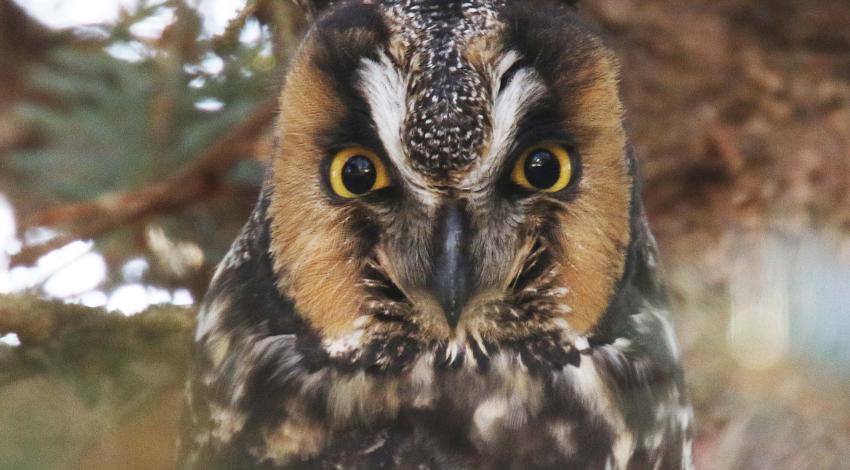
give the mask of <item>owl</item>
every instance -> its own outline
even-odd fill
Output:
[[[275,148],[262,194],[252,215],[214,275],[197,323],[179,467],[195,469],[691,469],[691,409],[686,395],[664,290],[659,280],[655,246],[641,202],[635,160],[624,129],[616,59],[595,33],[578,19],[570,2],[554,0],[352,0],[307,3],[314,20],[290,66],[281,95]]]

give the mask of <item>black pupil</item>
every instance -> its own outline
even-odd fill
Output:
[[[526,179],[534,187],[540,189],[549,189],[560,179],[560,164],[556,156],[550,151],[543,149],[538,149],[533,151],[526,159],[524,167]]]
[[[346,188],[353,194],[360,195],[367,193],[371,191],[377,179],[377,174],[376,169],[372,161],[367,157],[360,155],[355,155],[347,160],[342,170],[342,181]]]

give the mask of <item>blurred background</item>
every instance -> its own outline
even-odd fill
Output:
[[[283,0],[0,0],[0,469],[107,468],[167,469],[172,462],[193,305],[201,298],[213,269],[246,219],[261,182],[281,78],[305,19]],[[621,59],[629,129],[641,160],[646,204],[660,245],[697,416],[696,464],[705,469],[850,469],[850,4],[845,0],[585,0],[580,13],[602,30]]]

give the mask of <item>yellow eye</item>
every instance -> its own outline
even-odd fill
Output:
[[[350,199],[362,196],[374,191],[387,187],[390,183],[388,172],[382,161],[373,151],[360,147],[350,147],[337,153],[331,162],[329,172],[329,178],[332,189],[339,196]]]
[[[568,151],[561,145],[554,143],[542,143],[529,148],[523,152],[513,168],[511,175],[512,181],[522,187],[531,190],[553,193],[562,190],[570,183],[572,175],[572,165]]]

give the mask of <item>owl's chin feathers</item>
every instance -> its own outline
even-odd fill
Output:
[[[359,285],[364,290],[364,300],[356,315],[339,314],[343,318],[350,318],[348,328],[335,335],[323,335],[330,351],[350,351],[354,348],[366,349],[372,341],[380,342],[392,337],[405,338],[425,346],[464,350],[470,342],[483,352],[503,344],[520,342],[537,337],[559,337],[565,345],[584,333],[571,324],[572,310],[568,301],[569,288],[561,284],[562,267],[551,254],[549,244],[537,237],[532,237],[517,253],[513,267],[505,272],[503,281],[493,282],[493,287],[472,289],[455,318],[451,318],[439,296],[427,287],[412,287],[399,281],[399,276],[395,275],[391,258],[384,253],[380,246],[373,248],[375,254],[368,256]]]

